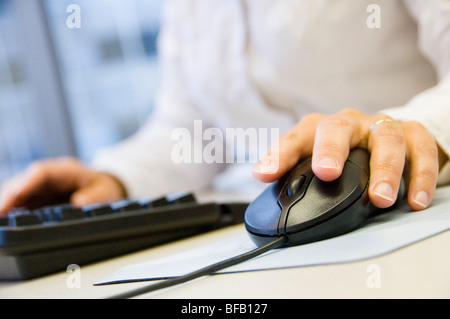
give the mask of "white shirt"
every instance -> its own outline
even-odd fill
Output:
[[[156,101],[156,110],[146,125],[136,135],[114,147],[100,151],[94,162],[95,167],[114,174],[121,179],[132,198],[162,195],[182,190],[196,190],[209,186],[217,175],[228,166],[222,163],[176,164],[171,156],[173,148],[178,141],[171,138],[174,129],[180,127],[192,129],[195,120],[202,120],[203,128],[279,128],[281,132],[294,125],[304,115],[311,112],[335,113],[344,108],[355,108],[367,114],[383,112],[399,120],[416,120],[425,125],[445,152],[450,155],[450,71],[450,0],[183,0],[166,0],[159,43],[159,50],[162,72],[161,86]],[[440,173],[440,183],[450,182],[450,175],[448,167]],[[242,180],[251,175],[249,165]]]

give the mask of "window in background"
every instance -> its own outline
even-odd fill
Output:
[[[1,180],[22,169],[32,160],[46,156],[48,151],[45,143],[41,143],[44,138],[40,129],[40,123],[37,119],[37,111],[33,106],[34,95],[30,87],[30,83],[26,74],[25,60],[20,43],[17,39],[19,35],[16,28],[16,20],[12,0],[0,0],[0,176]]]
[[[25,168],[32,160],[63,155],[74,155],[89,161],[97,149],[116,143],[137,131],[151,112],[155,93],[158,83],[158,68],[156,46],[162,0],[35,0],[31,1],[15,0],[0,0],[0,181]],[[67,19],[72,14],[68,10],[73,3],[80,8],[80,28],[68,28]]]
[[[158,70],[156,44],[159,27],[162,0],[78,0],[45,0],[51,29],[60,63],[62,78],[67,98],[80,158],[89,160],[95,151],[102,147],[116,143],[135,132],[143,123],[151,111],[155,92],[158,82]],[[67,24],[67,18],[76,12],[69,7],[74,2],[79,8],[79,27],[69,28]]]

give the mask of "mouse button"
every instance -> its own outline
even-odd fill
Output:
[[[339,179],[331,182],[325,182],[315,177],[311,180],[306,193],[303,198],[290,207],[286,221],[285,228],[285,232],[289,234],[295,232],[311,227],[328,219],[343,211],[359,198],[366,190],[369,182],[369,178],[365,171],[358,166],[350,162],[347,162]]]
[[[283,185],[279,193],[278,201],[283,210],[287,210],[293,203],[301,198],[304,194],[309,183],[314,175],[314,174],[311,168],[311,159],[305,159],[297,164],[291,172],[283,177],[281,185]]]
[[[305,175],[301,175],[293,178],[288,185],[286,191],[286,195],[288,196],[292,196],[298,193],[300,190],[306,179],[306,177]]]
[[[368,174],[369,172],[370,155],[369,152],[365,149],[359,148],[355,148],[350,152],[347,160],[359,166],[364,169]]]
[[[248,207],[245,213],[245,227],[249,232],[261,235],[270,236],[278,236],[278,225],[281,213],[281,209],[277,201],[278,192],[277,183],[274,183],[264,190]]]

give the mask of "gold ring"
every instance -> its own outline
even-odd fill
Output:
[[[389,118],[384,118],[386,119],[382,119],[378,120],[371,124],[369,130],[372,131],[376,128],[375,127],[379,125],[379,124],[386,123],[390,123],[397,124],[398,122],[394,120]]]

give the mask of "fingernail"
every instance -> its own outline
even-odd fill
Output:
[[[379,184],[376,188],[374,192],[374,194],[378,196],[391,202],[395,201],[394,200],[393,190],[389,183],[384,182],[384,183]]]
[[[414,201],[416,203],[424,208],[426,208],[428,205],[428,195],[425,191],[421,191],[416,194]]]
[[[324,168],[328,168],[337,169],[338,167],[337,163],[334,159],[326,157],[324,158],[322,158],[318,163],[317,161],[317,166]]]
[[[271,174],[277,172],[278,168],[278,162],[273,160],[270,156],[266,156],[261,160],[254,166],[253,171],[263,174]]]

